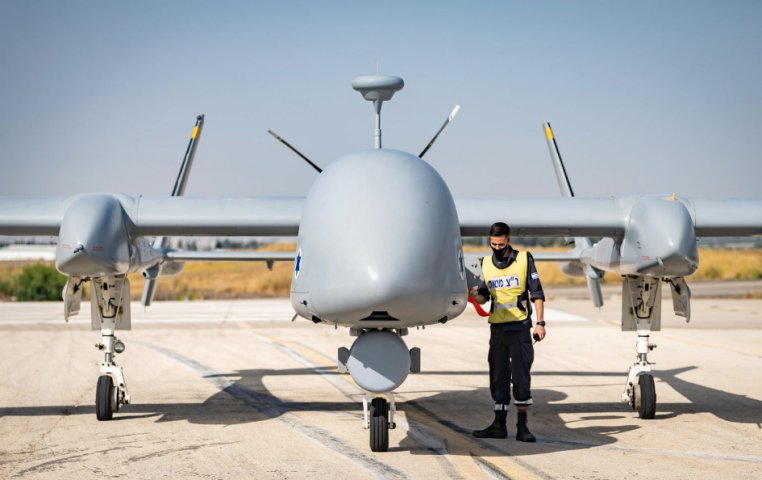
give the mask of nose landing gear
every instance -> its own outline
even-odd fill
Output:
[[[103,335],[103,343],[96,345],[96,347],[104,351],[104,362],[100,364],[100,375],[98,379],[96,390],[96,416],[99,421],[111,420],[114,413],[119,411],[122,406],[129,403],[130,397],[127,391],[126,381],[121,367],[114,362],[114,357],[117,352],[121,353],[124,349],[124,344],[112,335]]]
[[[637,356],[635,362],[630,368],[622,397],[623,401],[629,404],[638,414],[641,419],[655,419],[656,405],[656,394],[654,380],[652,373],[652,365],[648,359],[648,354],[657,346],[649,341],[651,331],[660,329],[660,305],[661,301],[660,284],[660,278],[645,278],[625,277],[623,284],[623,330],[637,330],[636,352]]]
[[[391,402],[384,396],[379,396],[372,399],[369,406],[368,400],[369,394],[363,399],[363,403],[365,426],[370,432],[370,447],[373,452],[384,452],[388,451],[389,445],[389,429],[396,429],[396,424],[393,420],[396,409],[393,393],[388,393],[385,395],[391,397]]]
[[[130,329],[129,290],[129,281],[124,277],[111,277],[103,279],[93,279],[93,287],[91,298],[92,325],[93,329],[101,331],[101,342],[94,346],[104,352],[104,359],[100,366],[100,374],[96,388],[96,418],[100,421],[111,420],[115,412],[119,411],[123,405],[130,403],[126,382],[122,368],[115,363],[114,359],[117,354],[124,352],[125,344],[114,336],[117,325],[124,329]]]

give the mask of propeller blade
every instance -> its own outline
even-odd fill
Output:
[[[586,277],[588,289],[593,303],[595,307],[601,307],[603,304],[603,299],[600,281],[598,278],[588,276]]]
[[[150,306],[155,292],[156,284],[156,278],[151,278],[146,280],[142,294],[141,300],[141,304],[145,307]]]
[[[204,122],[204,114],[201,114],[196,117],[196,123],[189,141],[181,167],[171,194],[173,196],[182,196],[185,190],[196,151],[199,141]]]
[[[562,196],[567,197],[573,197],[575,196],[562,159],[558,145],[551,127],[550,122],[545,122],[543,126],[549,151],[560,191]],[[592,267],[590,264],[583,261],[584,268],[589,293],[594,306],[599,307],[603,306],[603,298],[600,283],[601,273]],[[582,252],[592,247],[592,242],[589,238],[583,237],[574,237],[575,249]]]
[[[562,196],[569,197],[573,197],[575,196],[566,171],[556,140],[549,122],[543,124],[549,150],[559,186]]]
[[[204,114],[201,114],[196,117],[196,121],[182,163],[172,190],[171,196],[183,196],[189,177],[191,169],[199,142],[204,123]],[[144,273],[146,280],[142,294],[141,303],[146,307],[150,305],[154,295],[159,269],[159,265],[155,265],[150,273],[147,269]],[[163,236],[155,238],[153,248],[161,250],[167,246],[168,238]]]

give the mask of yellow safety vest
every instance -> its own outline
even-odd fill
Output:
[[[482,258],[482,270],[485,282],[492,298],[492,307],[488,323],[502,323],[524,321],[528,316],[528,310],[518,308],[520,298],[527,289],[527,275],[528,263],[526,251],[519,251],[514,262],[504,269],[497,268],[492,261],[492,256]]]

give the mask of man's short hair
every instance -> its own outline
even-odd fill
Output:
[[[500,222],[495,222],[490,228],[489,232],[489,236],[493,237],[496,236],[510,236],[510,227],[506,223]]]

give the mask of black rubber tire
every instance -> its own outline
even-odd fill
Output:
[[[373,452],[384,452],[388,451],[389,445],[388,403],[384,398],[379,397],[372,399],[370,410],[370,447]]]
[[[649,374],[643,374],[639,376],[638,386],[640,402],[637,406],[639,417],[642,419],[654,419],[656,410],[656,394],[653,376]]]
[[[101,375],[98,379],[96,394],[96,416],[99,421],[111,420],[113,416],[113,407],[112,400],[114,392],[113,379],[107,375]]]

